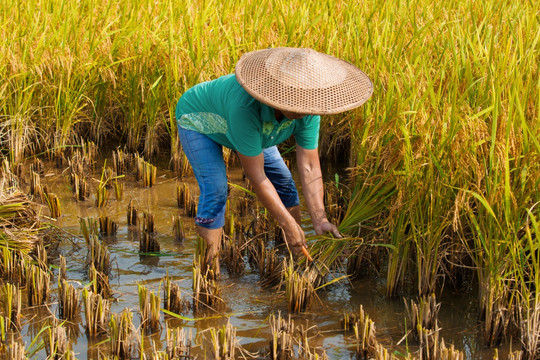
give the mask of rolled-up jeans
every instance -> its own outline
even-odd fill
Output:
[[[200,193],[195,223],[199,226],[210,229],[217,229],[224,226],[227,195],[228,188],[225,163],[223,157],[222,145],[217,143],[204,134],[178,127],[179,135],[183,149],[196,177],[200,189]],[[264,160],[264,170],[267,177],[274,186],[283,204],[288,208],[299,205],[299,198],[295,183],[276,146],[274,146],[263,150]]]

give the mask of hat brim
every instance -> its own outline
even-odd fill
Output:
[[[259,50],[244,54],[236,64],[235,73],[238,82],[251,96],[275,109],[303,114],[322,115],[339,113],[359,107],[367,101],[373,93],[373,85],[369,77],[362,71],[355,66],[341,59],[309,49],[297,48],[270,48],[272,49]]]

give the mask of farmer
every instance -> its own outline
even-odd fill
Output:
[[[219,272],[219,254],[228,188],[225,166],[222,153],[223,146],[234,150],[258,198],[283,229],[288,248],[297,255],[307,246],[304,233],[300,225],[301,216],[297,188],[276,146],[291,136],[295,136],[298,171],[306,204],[316,233],[320,234],[328,232],[337,237],[341,236],[336,226],[327,220],[323,200],[323,183],[317,147],[318,143],[320,115],[338,113],[360,106],[370,97],[373,91],[373,86],[368,76],[354,66],[337,58],[305,48],[273,48],[246,53],[236,64],[235,73],[196,85],[185,92],[178,102],[176,109],[176,118],[181,144],[195,174],[200,190],[199,202],[195,221],[198,233],[207,243],[207,262],[215,272]]]

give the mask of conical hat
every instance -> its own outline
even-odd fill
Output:
[[[368,100],[373,92],[373,85],[369,77],[354,65],[330,55],[324,54],[308,48],[291,48],[283,47],[255,51],[244,54],[236,64],[235,73],[237,80],[248,93],[258,100],[278,110],[314,115],[335,114],[358,107]]]

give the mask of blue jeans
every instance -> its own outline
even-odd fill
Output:
[[[199,226],[211,229],[217,229],[224,226],[227,195],[228,188],[225,163],[223,157],[222,146],[203,134],[190,130],[178,127],[179,135],[182,146],[197,179],[200,191],[199,201],[195,223]],[[264,170],[267,177],[274,186],[284,205],[288,208],[299,205],[299,198],[295,183],[276,146],[263,150],[264,160]]]

